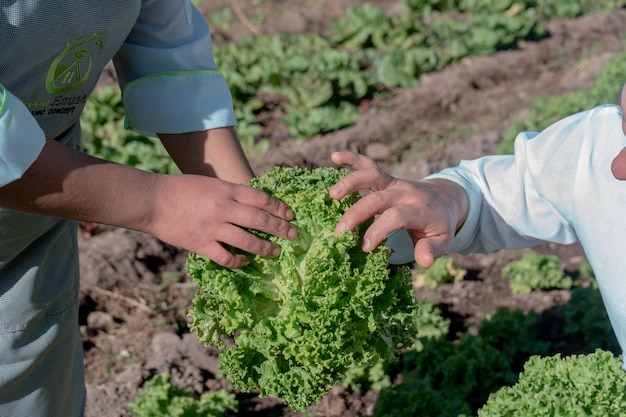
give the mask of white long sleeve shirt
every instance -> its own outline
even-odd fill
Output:
[[[514,155],[485,157],[470,161],[462,161],[458,167],[446,169],[429,177],[449,179],[461,185],[469,195],[470,206],[468,218],[449,247],[449,253],[487,252],[503,248],[516,249],[548,242],[566,244],[580,242],[595,273],[606,308],[622,351],[626,350],[626,248],[622,246],[626,238],[626,182],[615,179],[611,171],[612,160],[626,144],[626,140],[621,127],[622,118],[618,106],[605,105],[567,117],[542,131],[521,133],[516,139]]]

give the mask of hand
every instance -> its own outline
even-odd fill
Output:
[[[336,235],[346,230],[351,230],[368,219],[377,216],[374,222],[365,232],[362,247],[363,251],[371,251],[376,247],[392,232],[403,229],[407,229],[415,245],[414,253],[416,262],[422,267],[429,268],[436,258],[445,254],[456,232],[464,222],[468,211],[467,197],[463,189],[451,181],[434,179],[411,182],[396,178],[384,172],[370,158],[349,152],[336,152],[331,155],[332,161],[340,166],[347,166],[356,170],[345,177],[329,190],[331,198],[340,199],[350,193],[361,190],[371,191],[345,212],[335,230]]]
[[[277,257],[281,251],[279,246],[255,236],[245,229],[253,229],[288,239],[293,239],[297,234],[295,227],[289,223],[294,213],[283,203],[256,189],[243,185],[239,185],[208,177],[191,175],[162,175],[159,180],[155,214],[149,232],[166,242],[201,254],[226,267],[236,268],[246,265],[249,261],[245,255],[231,253],[222,244],[230,245],[247,252],[266,257]]]
[[[245,229],[253,229],[288,239],[294,238],[297,234],[295,227],[290,224],[293,214],[285,204],[256,189],[201,175],[159,175],[92,157],[49,139],[37,159],[20,178],[0,188],[0,207],[34,214],[107,224],[149,233],[168,243],[202,254],[227,267],[240,267],[248,262],[247,256],[231,254],[222,244],[227,244],[261,256],[276,256],[281,252],[279,247],[250,233]]]

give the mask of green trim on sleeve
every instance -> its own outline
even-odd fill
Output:
[[[196,74],[221,74],[221,72],[216,70],[194,70],[192,71],[182,71],[162,72],[148,75],[148,76],[138,78],[128,83],[122,88],[121,93],[123,99],[126,90],[133,85],[141,81],[148,79],[154,78],[185,75]]]
[[[192,71],[180,71],[162,72],[151,74],[147,76],[138,78],[128,83],[121,89],[121,93],[122,105],[126,108],[124,98],[127,90],[134,85],[142,81],[155,78],[166,77],[174,77],[183,75],[202,74],[212,75],[219,74],[221,75],[221,72],[217,70],[194,70]],[[125,118],[124,116],[123,125],[125,130],[131,130],[134,128],[127,111]]]
[[[2,93],[2,97],[0,101],[0,116],[5,112],[7,105],[8,107],[9,96],[8,92],[1,83],[0,86],[0,92]]]
[[[232,96],[222,73],[217,70],[183,70],[159,72],[134,79],[122,86],[121,97],[126,113],[124,120],[124,129],[133,130],[144,135],[156,137],[157,133],[177,133],[195,130],[206,130],[218,127],[236,125],[232,101]]]

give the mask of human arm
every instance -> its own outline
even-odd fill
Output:
[[[252,176],[252,171],[239,144],[233,127],[236,122],[230,91],[214,60],[210,31],[205,19],[188,0],[146,0],[141,3],[141,9],[135,26],[113,60],[122,92],[122,98],[127,114],[127,127],[143,134],[159,137],[182,172],[213,176],[237,183],[247,182]]]
[[[589,189],[576,184],[598,178],[585,179],[580,177],[593,158],[599,158],[601,154],[589,152],[590,146],[601,136],[615,137],[615,144],[622,135],[614,106],[601,106],[593,109],[566,117],[540,132],[521,132],[515,140],[515,155],[494,155],[462,162],[458,165],[430,175],[417,183],[420,187],[433,181],[447,181],[454,184],[451,189],[453,197],[450,202],[448,192],[435,190],[433,200],[426,199],[410,206],[398,196],[392,199],[377,192],[371,193],[370,201],[382,200],[390,207],[396,206],[389,216],[401,218],[395,223],[406,223],[412,218],[434,222],[440,214],[451,209],[448,205],[459,201],[461,189],[466,195],[467,203],[466,214],[462,225],[449,241],[451,226],[439,247],[450,253],[490,252],[499,249],[516,249],[534,246],[546,242],[569,244],[578,241],[576,226],[576,188]],[[359,187],[376,191],[375,187],[392,190],[396,188],[400,194],[413,195],[415,190],[396,187],[396,180],[389,176],[381,180],[363,179]],[[379,213],[373,207],[358,217],[351,217],[350,227]],[[377,233],[376,242],[380,242],[384,234],[398,229],[388,227]],[[415,253],[417,263],[425,267],[418,253],[418,241]],[[611,174],[608,163],[602,175]],[[604,185],[596,184],[593,188],[599,189]],[[351,189],[359,189],[356,183]]]
[[[158,175],[94,158],[69,148],[55,141],[48,140],[37,158],[21,177],[0,188],[0,207],[36,214],[104,223],[149,233],[170,244],[203,254],[225,266],[238,268],[247,262],[245,255],[234,255],[223,247],[222,242],[262,256],[277,256],[278,247],[247,232],[244,228],[255,229],[286,238],[295,237],[295,229],[287,222],[294,216],[284,204],[253,188],[201,176],[189,175]]]
[[[295,229],[287,222],[293,215],[285,205],[252,188],[194,175],[157,175],[92,157],[52,140],[46,140],[45,135],[24,104],[0,85],[0,207],[40,215],[90,221],[124,227],[152,234],[171,244],[201,253],[224,265],[234,267],[243,265],[246,261],[244,255],[235,256],[220,245],[225,243],[262,256],[275,255],[278,247],[247,232],[242,228],[252,228],[287,238],[294,237]]]
[[[189,1],[147,0],[141,2],[141,9],[134,27],[114,60],[116,70],[122,90],[122,97],[127,113],[127,127],[150,136],[158,136],[183,173],[216,177],[235,183],[246,183],[253,174],[234,132],[235,119],[230,93],[223,77],[217,69],[213,59],[210,33],[204,19]],[[216,197],[208,189],[207,196]]]
[[[352,192],[366,190],[371,191],[344,213],[335,231],[339,233],[345,230],[353,230],[356,226],[373,217],[378,216],[364,234],[363,243],[363,250],[370,251],[380,244],[390,233],[400,230],[408,230],[415,247],[414,254],[416,262],[423,267],[430,267],[434,260],[444,254],[467,216],[468,206],[467,196],[462,188],[452,181],[435,179],[413,182],[397,179],[383,171],[369,158],[349,152],[335,152],[331,157],[334,163],[355,169],[329,190],[331,197],[339,199]]]
[[[183,173],[212,176],[234,183],[247,183],[255,175],[241,147],[235,131],[232,126],[219,128],[196,132],[192,132],[181,134],[158,134],[166,149]]]

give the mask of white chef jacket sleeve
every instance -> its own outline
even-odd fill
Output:
[[[574,206],[574,190],[578,165],[584,162],[581,152],[585,138],[594,127],[590,125],[591,115],[594,109],[566,117],[541,132],[522,132],[515,138],[515,155],[489,156],[470,161],[462,161],[458,167],[446,169],[427,178],[444,178],[455,182],[462,186],[468,195],[470,209],[466,221],[455,237],[448,253],[488,252],[499,249],[516,249],[530,247],[547,241],[564,244],[578,241],[573,225]]]
[[[0,187],[19,179],[38,157],[42,150],[46,141],[44,132],[24,104],[0,84]]]
[[[152,137],[157,133],[180,133],[236,125],[231,94],[223,76],[218,70],[214,61],[210,30],[202,14],[187,0],[143,0],[138,19],[126,41],[114,59],[115,66],[122,92],[123,101],[127,111],[127,127]]]

